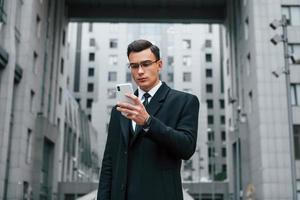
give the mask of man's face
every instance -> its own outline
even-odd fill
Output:
[[[150,49],[145,49],[145,50],[138,52],[131,52],[128,57],[129,61],[132,66],[130,69],[131,69],[131,74],[137,85],[143,90],[147,92],[148,91],[152,89],[159,81],[159,73],[162,67],[162,62],[161,60],[157,60],[155,56],[151,51]],[[140,64],[139,66],[136,64]]]

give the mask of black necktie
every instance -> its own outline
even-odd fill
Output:
[[[144,95],[144,99],[143,104],[146,109],[147,107],[147,106],[149,103],[149,98],[152,96],[148,93],[144,93],[143,97]],[[141,131],[141,126],[140,126],[136,124],[135,131],[135,133],[139,132],[140,129]]]
[[[146,107],[148,105],[149,101],[147,100],[152,96],[150,94],[146,92],[147,93],[143,93],[145,94],[143,95],[145,99],[143,103],[144,106]]]

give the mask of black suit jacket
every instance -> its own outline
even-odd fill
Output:
[[[196,96],[171,89],[164,83],[163,83],[151,100],[147,108],[149,114],[153,117],[150,128],[147,133],[142,130],[130,138],[132,122],[126,118],[115,108],[112,111],[108,132],[108,136],[103,159],[98,192],[98,196],[97,200],[183,200],[180,171],[182,159],[189,159],[193,154],[196,147],[198,122],[199,102]]]

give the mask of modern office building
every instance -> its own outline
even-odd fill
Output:
[[[55,161],[58,161],[59,154],[57,153],[60,148],[58,121],[63,124],[63,117],[58,113],[64,105],[62,97],[65,80],[60,72],[60,63],[63,63],[64,55],[64,40],[63,36],[65,32],[66,20],[58,20],[63,16],[64,10],[64,2],[52,1],[48,3],[41,1],[17,1],[1,1],[1,25],[0,42],[3,54],[4,65],[0,72],[1,76],[0,102],[1,108],[0,113],[1,117],[0,124],[1,144],[0,149],[1,153],[0,172],[0,199],[19,199],[29,195],[35,198],[43,198],[56,192],[55,184],[58,180],[59,168],[53,169]]]
[[[224,95],[223,82],[222,75],[220,35],[221,27],[218,25],[185,25],[184,24],[174,26],[174,31],[173,46],[168,53],[170,58],[174,57],[174,88],[184,91],[197,94],[205,110],[205,123],[200,124],[198,145],[200,148],[200,154],[197,158],[201,161],[200,168],[208,169],[208,173],[204,170],[204,174],[191,176],[193,181],[200,180],[203,175],[213,180],[217,179],[221,181],[226,179],[226,145]],[[199,170],[194,169],[196,173]],[[198,162],[193,159],[193,162]]]
[[[124,54],[126,51],[126,40],[123,39],[127,37],[125,30],[126,25],[110,26],[110,24],[103,24],[102,30],[97,24],[91,23],[70,24],[70,47],[70,53],[69,66],[75,66],[70,79],[74,86],[73,91],[77,101],[81,107],[89,117],[98,132],[98,149],[101,161],[106,140],[107,128],[111,109],[116,103],[115,84],[118,82],[126,82],[126,58]],[[124,40],[124,42],[119,41]]]
[[[225,83],[226,103],[226,124],[228,132],[228,148],[230,192],[237,199],[294,199],[299,199],[300,190],[299,186],[300,174],[299,150],[300,145],[299,134],[300,114],[299,103],[300,85],[300,72],[299,64],[293,64],[291,60],[286,63],[290,66],[290,71],[284,71],[285,61],[285,53],[282,41],[275,45],[270,41],[275,35],[283,35],[283,30],[280,26],[274,31],[269,24],[275,20],[281,20],[283,14],[287,19],[287,25],[288,53],[293,55],[295,59],[300,58],[300,34],[300,2],[291,0],[255,1],[244,0],[242,1],[231,1],[233,6],[228,6],[228,15],[225,23],[226,29],[223,34]],[[286,88],[285,76],[290,76],[290,91]],[[288,96],[290,96],[292,107],[288,107]],[[291,110],[292,120],[288,117]],[[290,132],[289,127],[290,121],[292,125]]]
[[[99,84],[99,68],[100,70],[99,59],[100,59],[99,54],[102,50],[96,40],[98,33],[94,33],[94,28],[92,23],[82,24],[71,23],[69,26],[68,38],[69,50],[68,64],[70,67],[70,78],[71,88],[70,88],[78,103],[88,117],[91,122],[92,118],[91,113],[93,102],[97,101],[98,95],[98,87],[102,84]]]
[[[68,20],[65,16],[65,1],[52,1],[34,0],[24,1],[20,0],[10,1],[0,0],[0,113],[0,199],[56,199],[58,195],[58,182],[91,181],[98,175],[98,156],[94,149],[94,142],[97,134],[88,121],[86,116],[81,113],[73,97],[68,94],[68,80],[67,73],[69,68],[65,64],[67,56],[66,37]]]

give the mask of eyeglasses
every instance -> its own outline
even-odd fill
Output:
[[[141,66],[143,68],[149,67],[150,66],[160,60],[150,61],[152,60],[146,60],[144,61],[143,61],[139,63],[130,63],[128,64],[128,68],[135,69],[137,69]]]

